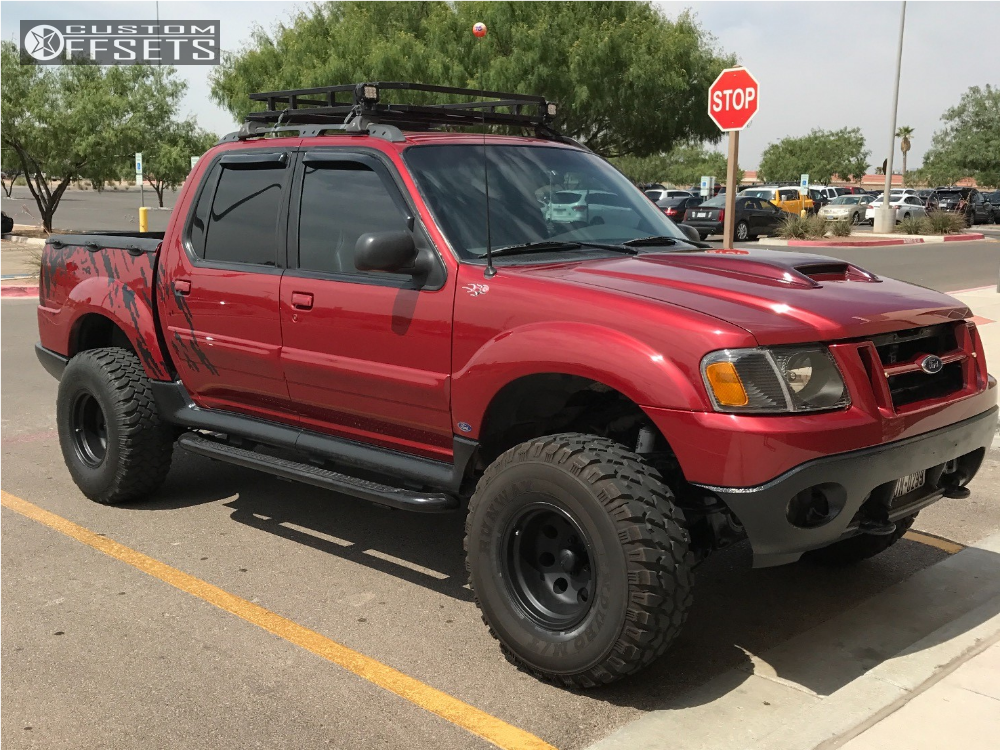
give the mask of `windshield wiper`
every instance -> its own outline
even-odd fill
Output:
[[[562,241],[538,241],[501,247],[491,251],[492,257],[497,257],[550,251],[557,250],[569,250],[582,248],[582,244],[578,242]]]
[[[665,246],[675,245],[678,241],[674,238],[665,236],[647,236],[626,241],[620,244],[627,247]]]
[[[623,244],[608,244],[586,241],[540,241],[507,246],[492,250],[493,257],[498,257],[552,251],[580,249],[584,247],[602,249],[629,255],[635,255],[638,251]]]

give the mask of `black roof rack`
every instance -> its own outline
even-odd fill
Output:
[[[250,94],[250,100],[267,103],[265,110],[250,113],[237,138],[257,137],[277,130],[296,129],[319,133],[325,130],[342,130],[346,132],[368,132],[373,125],[396,126],[383,128],[380,132],[385,137],[400,129],[419,130],[451,126],[502,125],[534,129],[537,136],[569,141],[551,128],[557,109],[556,105],[540,96],[403,82],[372,82]],[[390,91],[403,91],[473,98],[469,101],[431,104],[392,103],[385,94]]]

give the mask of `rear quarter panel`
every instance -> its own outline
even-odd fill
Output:
[[[155,380],[170,380],[170,365],[161,348],[157,334],[152,292],[155,275],[156,254],[151,252],[131,253],[125,249],[109,247],[93,250],[83,246],[47,244],[43,252],[40,276],[38,317],[40,340],[44,347],[65,356],[76,354],[77,338],[82,322],[87,315],[96,314],[109,319],[123,331],[131,343],[149,377]]]

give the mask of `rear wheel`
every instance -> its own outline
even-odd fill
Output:
[[[862,220],[859,212],[853,212],[851,218],[851,224],[857,226],[855,225],[860,225]]]
[[[741,221],[737,223],[734,232],[736,241],[746,241],[750,238],[749,227],[746,221]]]
[[[108,347],[83,352],[71,358],[60,381],[57,399],[57,425],[62,453],[73,480],[87,497],[99,503],[112,504],[138,499],[155,491],[165,479],[171,463],[174,435],[171,427],[160,419],[145,373],[136,355],[125,349]]]
[[[609,683],[639,670],[660,656],[680,632],[692,600],[692,577],[687,534],[673,500],[674,495],[657,472],[634,453],[613,441],[588,435],[572,433],[544,437],[521,444],[503,454],[487,469],[471,499],[466,527],[466,548],[470,582],[484,619],[508,660],[538,677],[581,689]]]
[[[913,524],[915,520],[916,514],[896,522],[896,529],[889,535],[878,535],[862,534],[804,554],[802,559],[809,562],[829,566],[844,566],[853,565],[883,552],[900,540]]]

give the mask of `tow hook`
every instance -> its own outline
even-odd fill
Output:
[[[859,529],[862,534],[878,536],[887,536],[892,534],[896,529],[896,524],[893,522],[870,519],[866,519],[861,521]]]

